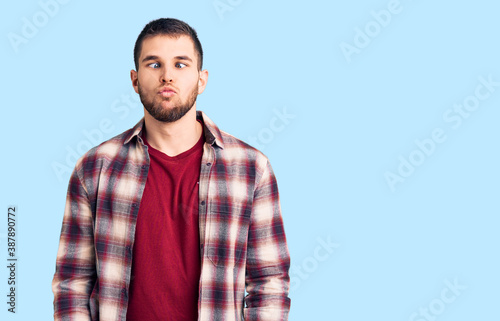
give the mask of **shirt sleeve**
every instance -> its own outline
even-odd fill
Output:
[[[77,168],[75,169],[70,179],[67,196],[56,263],[56,269],[52,283],[52,288],[54,295],[54,320],[90,320],[90,295],[94,287],[96,279],[95,253],[94,246],[92,211],[86,190],[79,177]]]
[[[248,321],[270,321],[287,320],[291,301],[288,296],[290,281],[289,275],[290,259],[281,212],[277,183],[269,161],[268,160],[254,193],[254,199],[249,230],[247,249],[246,280],[246,290],[248,294],[245,298],[244,318]]]

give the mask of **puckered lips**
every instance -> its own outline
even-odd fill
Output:
[[[158,94],[164,97],[171,97],[176,94],[176,92],[172,87],[166,86],[167,87],[163,87],[159,90]]]

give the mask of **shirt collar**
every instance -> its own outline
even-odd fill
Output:
[[[219,129],[211,119],[202,111],[198,110],[196,113],[196,118],[202,122],[205,136],[205,141],[209,144],[218,146],[223,149],[224,147],[223,141],[221,133]],[[133,128],[129,130],[129,133],[125,135],[124,144],[128,144],[135,136],[140,136],[144,125],[144,118],[142,118]]]

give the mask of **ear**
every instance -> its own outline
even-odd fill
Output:
[[[132,86],[133,86],[136,93],[139,93],[138,88],[138,75],[137,71],[133,70],[131,70],[130,73],[131,80],[132,82]]]
[[[202,93],[203,93],[204,90],[206,86],[208,78],[208,71],[206,70],[204,70],[199,72],[198,89],[198,95]]]

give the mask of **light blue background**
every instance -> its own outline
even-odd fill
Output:
[[[425,320],[419,308],[429,309],[434,320],[499,320],[500,281],[498,252],[500,156],[498,149],[500,106],[500,86],[479,92],[490,95],[456,128],[442,117],[448,110],[474,96],[480,77],[500,81],[499,3],[491,0],[460,1],[401,0],[398,5],[387,0],[367,1],[307,1],[219,0],[231,9],[219,15],[212,0],[172,1],[70,1],[59,9],[34,36],[16,47],[8,39],[14,33],[22,37],[23,17],[31,21],[43,10],[38,1],[6,2],[0,12],[2,73],[0,98],[3,139],[0,173],[0,240],[1,266],[6,266],[6,221],[8,205],[18,205],[18,292],[16,316],[7,312],[7,268],[0,269],[0,320],[52,320],[52,283],[69,173],[56,174],[53,165],[75,166],[70,150],[87,149],[85,132],[95,131],[107,118],[113,129],[95,140],[106,140],[133,126],[144,115],[141,104],[126,105],[122,100],[126,95],[136,102],[129,79],[134,41],[145,24],[158,17],[174,17],[186,21],[197,30],[205,52],[204,67],[210,71],[207,89],[198,99],[198,109],[205,111],[222,129],[248,142],[254,136],[273,165],[279,184],[285,226],[292,259],[291,320],[377,320],[390,321]],[[400,157],[424,162],[391,188],[385,177],[387,171],[399,175]],[[340,44],[353,44],[358,31],[368,27],[373,36],[366,46],[346,58]],[[414,140],[427,141],[435,128],[441,128],[446,138],[426,155],[420,152]],[[372,13],[396,5],[397,10],[378,29]],[[291,114],[286,124],[276,119],[276,112]],[[328,252],[320,245],[329,240],[337,245]],[[455,293],[449,289],[449,282],[461,285]]]

